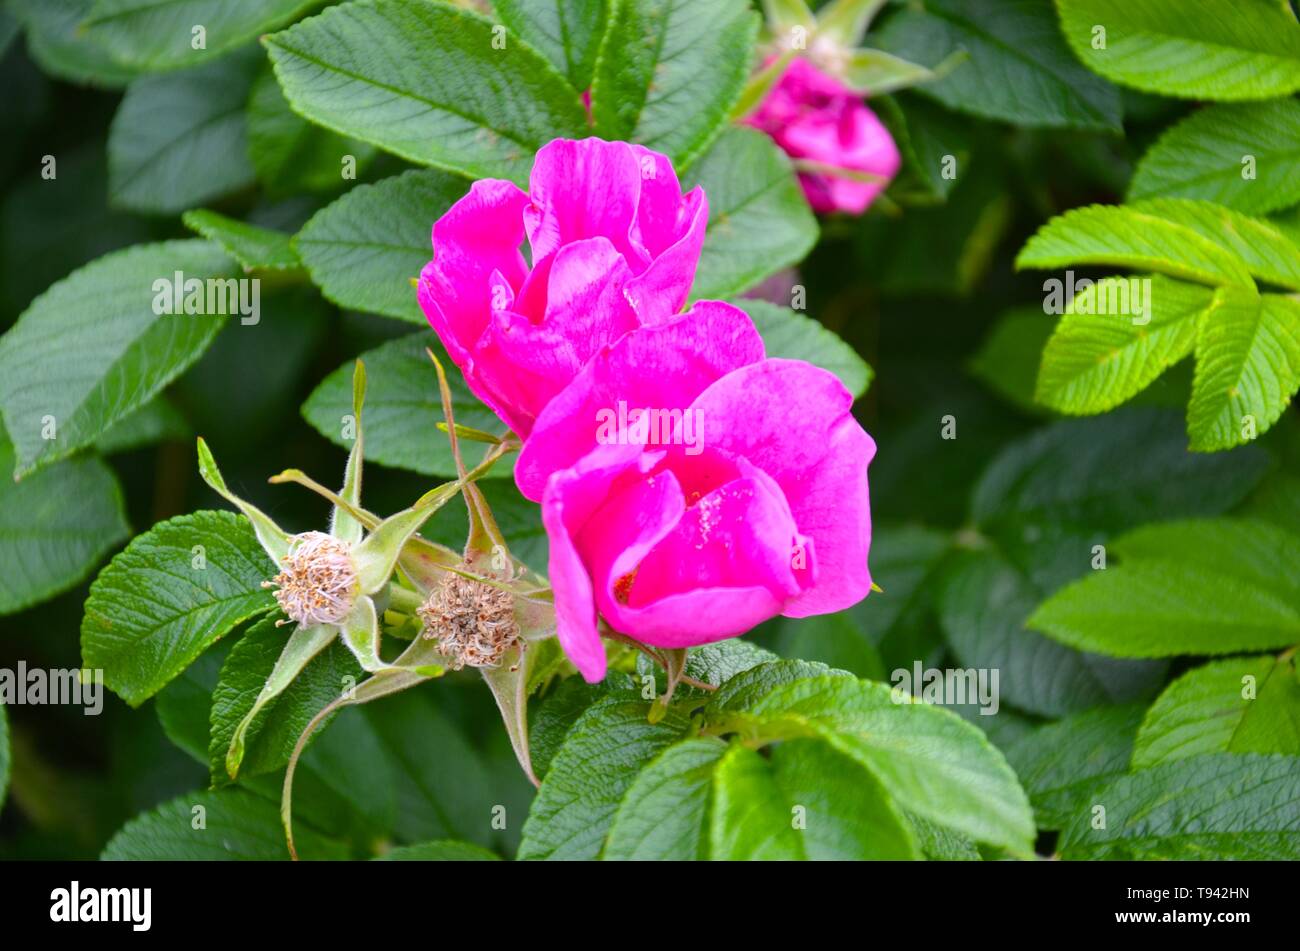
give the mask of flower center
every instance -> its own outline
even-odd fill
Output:
[[[272,580],[263,583],[263,587],[276,587],[275,597],[282,611],[293,621],[305,626],[342,621],[352,609],[357,589],[357,571],[348,544],[324,533],[312,531],[295,536],[290,545],[289,552],[282,561],[282,569]]]
[[[439,652],[450,658],[452,669],[465,667],[498,667],[506,651],[520,643],[520,628],[514,613],[514,598],[508,591],[449,572],[417,612],[424,626],[423,638],[436,639]]]

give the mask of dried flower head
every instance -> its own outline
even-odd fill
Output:
[[[282,569],[272,580],[263,583],[263,587],[276,587],[275,597],[281,609],[292,621],[305,626],[342,621],[352,609],[357,591],[357,569],[348,544],[325,533],[313,531],[294,536],[290,543],[289,552],[282,561]]]
[[[520,642],[520,627],[515,617],[513,596],[506,590],[449,572],[417,612],[424,626],[423,638],[437,640],[439,652],[451,659],[453,670],[465,667],[498,667],[505,653]]]

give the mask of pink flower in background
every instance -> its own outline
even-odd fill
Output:
[[[638,326],[669,319],[683,307],[694,278],[707,222],[707,200],[699,187],[684,196],[669,158],[639,146],[591,139],[553,141],[538,151],[527,194],[507,180],[479,180],[433,227],[433,258],[421,273],[417,295],[426,316],[473,392],[521,437],[527,437],[538,414],[596,352]],[[531,266],[520,250],[526,236],[531,250]]]
[[[746,314],[729,304],[702,301],[677,319],[633,331],[599,355],[542,411],[517,463],[516,479],[523,494],[541,502],[551,548],[549,567],[561,646],[588,681],[603,678],[607,662],[597,626],[598,613],[616,630],[651,645],[673,648],[705,644],[737,635],[778,614],[799,617],[842,610],[867,596],[871,583],[867,566],[870,526],[867,468],[876,446],[850,413],[852,396],[833,374],[800,361],[765,358],[761,339]],[[631,427],[631,438],[609,439],[603,423],[618,405],[655,411],[672,426]]]
[[[848,177],[804,171],[799,178],[811,205],[818,212],[840,211],[855,214],[862,214],[900,168],[900,155],[888,131],[857,94],[832,75],[822,72],[803,58],[792,60],[776,85],[746,122],[771,135],[778,145],[794,159],[868,173],[882,179],[874,182],[860,181]]]

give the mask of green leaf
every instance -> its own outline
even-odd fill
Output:
[[[756,752],[741,744],[733,744],[717,765],[709,835],[711,853],[721,860],[733,861],[756,860],[783,861],[805,859],[801,838],[793,825],[792,808],[773,778],[771,766]]]
[[[162,522],[136,538],[108,565],[91,586],[81,630],[82,655],[85,666],[105,668],[105,684],[134,707],[153,695],[237,624],[272,608],[274,599],[260,584],[276,571],[263,552],[246,519],[228,512],[203,511]]]
[[[853,610],[845,610],[834,613],[803,618],[781,618],[773,620],[774,636],[773,644],[781,655],[823,663],[833,668],[847,671],[866,679],[880,680],[887,679],[885,666],[871,638]]]
[[[137,212],[167,214],[180,212],[250,185],[255,175],[247,156],[245,105],[258,62],[257,50],[250,49],[210,64],[172,75],[143,77],[129,85],[109,132],[109,200],[113,206]]]
[[[1006,749],[1007,757],[1030,796],[1038,826],[1044,829],[1060,829],[1070,824],[1076,816],[1088,814],[1098,789],[1127,772],[1134,741],[1143,713],[1140,704],[1101,707],[1074,714],[1059,721],[1038,727]]]
[[[414,170],[371,185],[359,185],[313,216],[294,239],[295,247],[324,296],[340,306],[401,319],[427,327],[427,321],[419,305],[412,283],[432,256],[431,227],[467,189],[464,182],[434,170]]]
[[[82,27],[89,40],[107,50],[114,59],[136,69],[155,71],[176,69],[215,58],[293,20],[317,4],[318,0],[141,0],[96,0]],[[195,49],[195,26],[204,27],[204,45]]]
[[[890,195],[909,198],[914,191],[917,204],[945,200],[965,172],[971,155],[971,124],[962,117],[921,96],[905,95],[874,98],[872,106],[889,130],[901,154],[904,164],[903,174],[890,186]]]
[[[106,455],[128,451],[167,441],[188,441],[193,436],[191,428],[183,416],[167,398],[160,395],[110,427],[94,442],[94,449]]]
[[[261,270],[283,271],[301,269],[301,263],[291,243],[291,235],[233,219],[213,211],[203,209],[186,212],[182,217],[184,224],[195,232],[217,243],[241,264],[246,272]]]
[[[499,856],[481,847],[471,843],[449,840],[422,843],[396,848],[379,857],[382,861],[499,861]]]
[[[265,704],[245,731],[239,775],[244,778],[279,769],[287,763],[297,741],[316,714],[363,678],[363,673],[350,652],[338,639],[310,659],[283,692]],[[227,769],[227,756],[236,727],[253,707],[293,631],[293,626],[277,626],[278,612],[255,623],[229,653],[212,696],[208,756],[211,781],[215,787],[231,782]]]
[[[1115,541],[1112,547],[1122,562],[1071,584],[1040,605],[1027,624],[1068,645],[1123,657],[1158,657],[1185,654],[1219,654],[1284,647],[1300,641],[1300,581],[1279,567],[1300,563],[1300,536],[1251,520],[1218,519],[1166,523],[1147,526]]]
[[[1136,739],[1132,759],[1134,769],[1148,768],[1171,760],[1212,753],[1296,753],[1300,748],[1300,684],[1297,680],[1293,655],[1280,658],[1259,656],[1211,662],[1188,672],[1168,686],[1148,711]]]
[[[804,314],[758,299],[740,299],[734,302],[748,313],[763,339],[767,357],[803,360],[834,373],[856,399],[865,393],[873,375],[872,369],[851,346],[822,324]]]
[[[341,136],[310,123],[292,111],[269,65],[254,80],[247,107],[247,131],[249,156],[258,179],[274,193],[291,193],[299,190],[322,191],[335,190],[348,183],[344,173],[351,172],[353,177],[371,161],[377,151],[370,144]],[[354,160],[349,169],[348,158]]]
[[[684,734],[688,722],[673,708],[656,724],[647,722],[648,702],[614,696],[598,702],[582,714],[569,732],[563,746],[554,757],[530,810],[518,855],[519,859],[592,859],[598,857],[620,801],[642,767]]]
[[[723,683],[710,699],[709,710],[720,716],[730,710],[746,710],[778,687],[804,679],[831,676],[852,677],[848,672],[834,670],[821,663],[794,659],[769,661],[743,671]]]
[[[1300,103],[1291,98],[1253,104],[1219,105],[1202,108],[1168,129],[1144,155],[1133,174],[1127,200],[1168,197],[1208,200],[1248,214],[1263,215],[1300,203]]]
[[[1200,323],[1214,301],[1214,292],[1205,287],[1156,275],[1151,277],[1105,278],[1078,293],[1044,347],[1034,396],[1040,403],[1067,414],[1091,414],[1105,412],[1132,398],[1161,376],[1164,371],[1192,353]],[[1143,317],[1115,314],[1113,303],[1146,285]]]
[[[1282,96],[1300,90],[1300,27],[1288,5],[1267,0],[1240,0],[1228,10],[1214,0],[1057,0],[1064,34],[1075,54],[1090,69],[1116,82],[1153,93],[1199,99],[1244,100]]]
[[[55,595],[82,580],[107,552],[117,546],[129,533],[120,486],[112,471],[97,457],[84,457],[56,464],[17,484],[6,476],[13,469],[14,451],[0,430],[0,560],[6,567],[0,575],[0,615],[16,612]]]
[[[183,795],[131,820],[109,841],[100,859],[106,861],[131,860],[155,861],[162,860],[289,860],[277,805],[244,790],[233,788],[212,792],[196,792]],[[295,842],[299,855],[306,859],[346,859],[348,853],[342,844],[326,838],[300,823],[295,830]]]
[[[444,362],[449,361],[432,333],[418,333],[390,341],[361,355],[370,379],[366,406],[365,459],[427,475],[454,477],[458,474],[446,434],[436,428],[443,418],[435,371],[424,349],[429,348]],[[349,361],[325,378],[302,406],[303,417],[329,440],[344,448],[350,448],[350,440],[343,439],[344,417],[352,414],[352,374],[354,361]],[[470,393],[459,373],[449,376],[456,422],[497,433],[505,428],[498,418]],[[502,460],[488,474],[488,478],[510,476],[513,456]]]
[[[769,137],[753,129],[734,128],[725,131],[691,170],[682,187],[703,186],[709,202],[708,228],[692,291],[692,299],[723,299],[739,294],[779,271],[800,262],[818,240],[818,226],[794,174],[790,161]]]
[[[596,65],[592,88],[592,111],[596,134],[608,140],[632,140],[669,156],[679,172],[700,156],[722,130],[747,81],[760,19],[745,0],[620,0],[613,10]]]
[[[640,772],[622,799],[611,825],[603,856],[606,860],[704,860],[710,857],[709,826],[715,771],[721,758],[728,753],[728,746],[714,738],[697,738],[682,741],[668,748]],[[782,817],[781,824],[788,827],[788,817]]]
[[[578,91],[586,90],[591,84],[609,12],[610,0],[497,0],[493,5],[497,18],[524,41],[545,55],[568,79],[571,86]]]
[[[227,278],[236,274],[234,263],[207,241],[191,240],[137,246],[106,255],[67,276],[35,300],[0,341],[0,408],[16,451],[18,476],[91,444],[112,425],[144,405],[199,357],[226,321],[220,314],[155,314],[156,281],[173,282],[177,270],[187,279]],[[87,301],[95,301],[95,320],[85,320]]]
[[[1026,244],[1016,259],[1017,268],[1053,269],[1073,265],[1111,265],[1153,271],[1186,280],[1216,285],[1233,284],[1252,288],[1253,282],[1244,262],[1212,240],[1204,237],[1191,228],[1124,206],[1094,205],[1072,210],[1050,220]]]
[[[996,538],[1017,565],[1036,577],[1058,583],[1091,568],[1091,543],[1106,541],[1107,536],[1156,519],[1220,514],[1242,501],[1263,477],[1269,465],[1266,453],[1250,446],[1225,456],[1188,453],[1174,413],[1146,408],[1131,408],[1094,419],[1060,421],[1008,446],[988,467],[973,492],[972,513],[979,530]],[[1044,559],[1062,538],[1067,541],[1068,571],[1055,571]]]
[[[1254,277],[1266,282],[1295,290],[1300,289],[1300,247],[1272,222],[1242,214],[1211,202],[1169,198],[1139,201],[1130,206],[1140,212],[1154,215],[1190,228],[1240,258]]]
[[[1034,401],[1034,389],[1041,357],[1052,331],[1051,317],[1040,306],[1028,306],[1011,310],[999,317],[968,364],[971,373],[992,390],[1022,410],[1037,414],[1043,411]]]
[[[1062,38],[1051,6],[1034,0],[1009,0],[993,7],[980,0],[929,0],[923,5],[908,6],[889,16],[876,38],[880,48],[915,63],[933,68],[962,49],[971,57],[943,79],[917,88],[919,93],[960,111],[1023,125],[1120,131],[1121,103],[1117,90],[1078,64]]]
[[[783,789],[787,800],[803,809],[803,846],[810,860],[892,860],[921,858],[918,841],[912,826],[874,776],[831,743],[818,740],[794,740],[779,745],[772,751],[771,762],[777,784]]]
[[[139,71],[120,62],[88,36],[81,27],[96,0],[9,0],[8,8],[26,29],[28,51],[45,72],[72,82],[114,88],[126,85]]]
[[[598,701],[616,693],[628,700],[638,699],[639,694],[633,691],[630,676],[613,671],[604,680],[590,685],[580,677],[567,677],[559,682],[530,713],[530,742],[532,763],[537,776],[544,778],[552,760],[566,739],[568,732],[586,710]]]
[[[941,576],[938,597],[938,612],[948,643],[964,667],[1000,672],[996,696],[1019,709],[1046,716],[1061,716],[1101,704],[1132,700],[1152,695],[1166,672],[1163,664],[1135,664],[1072,649],[1024,627],[1047,591],[995,552],[983,551],[964,555]],[[977,722],[992,718],[976,715]],[[1089,548],[1081,546],[1084,556]]]
[[[1300,387],[1300,300],[1273,294],[1260,295],[1225,287],[1218,292],[1210,309],[1201,321],[1196,342],[1197,365],[1187,419],[1192,449],[1203,451],[1223,449],[1249,442],[1276,422]]]
[[[1269,860],[1300,858],[1300,757],[1220,754],[1184,758],[1122,777],[1096,791],[1094,802],[1105,807],[1105,828],[1094,828],[1092,810],[1077,816],[1062,832],[1059,849],[1063,859],[1224,859]]]
[[[723,688],[705,711],[705,732],[738,734],[755,742],[818,737],[867,768],[898,806],[981,841],[1028,854],[1031,850],[1034,828],[1027,798],[1001,754],[991,746],[980,731],[946,710],[925,704],[896,701],[889,687],[848,677],[821,676],[790,681],[761,693],[756,688],[723,697]],[[749,678],[780,665],[762,665],[736,679]]]
[[[338,133],[366,141],[413,162],[437,166],[474,178],[508,178],[525,185],[535,151],[555,137],[579,137],[587,125],[578,94],[540,54],[522,42],[494,43],[493,22],[453,6],[418,0],[364,0],[334,7],[264,40],[283,91],[296,112]]]

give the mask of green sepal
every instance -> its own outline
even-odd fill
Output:
[[[268,516],[259,509],[236,496],[229,490],[204,439],[200,436],[197,441],[198,464],[200,475],[211,488],[236,507],[248,518],[262,547],[278,566],[287,556],[289,549],[289,536]]]

